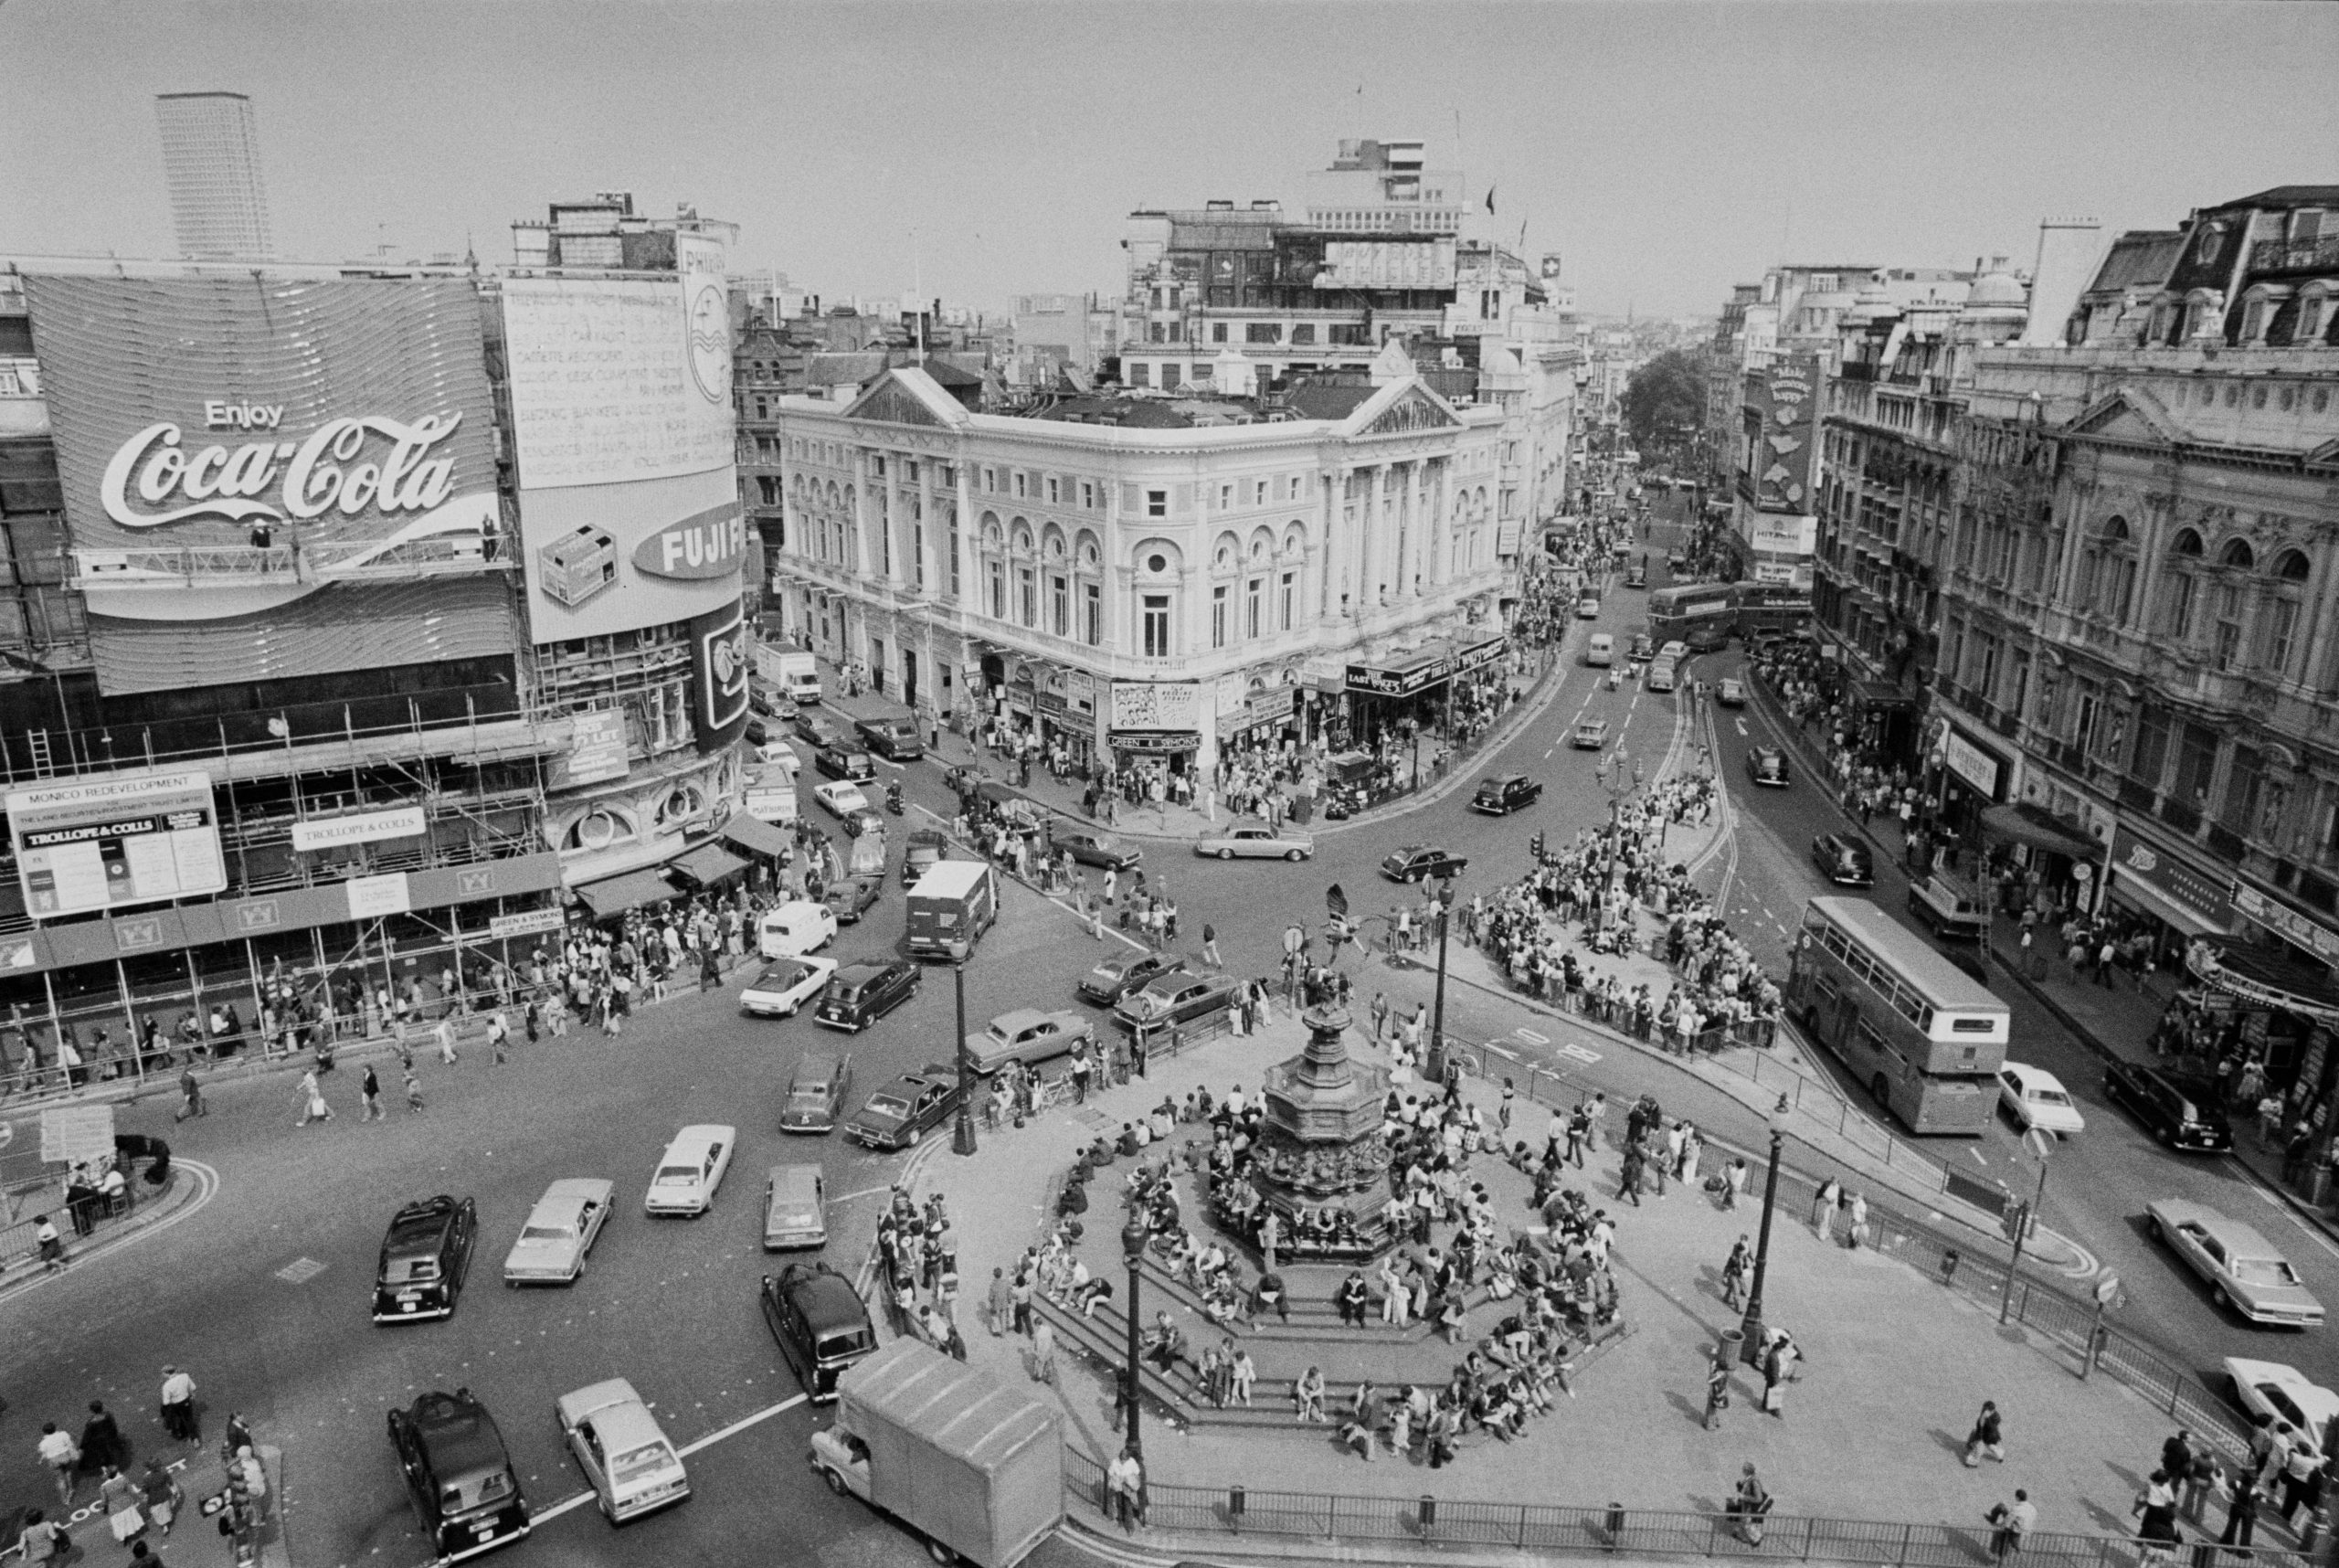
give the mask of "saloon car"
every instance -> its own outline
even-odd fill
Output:
[[[556,1417],[569,1450],[590,1484],[601,1512],[612,1523],[620,1523],[681,1501],[690,1495],[691,1488],[682,1458],[648,1406],[628,1380],[615,1377],[565,1394],[556,1401]]]
[[[744,990],[739,1000],[742,1011],[760,1017],[792,1017],[808,1000],[820,993],[838,967],[836,960],[809,957],[781,958],[766,965]]]
[[[2218,1104],[2219,1086],[2206,1079],[2175,1075],[2114,1058],[2107,1064],[2104,1086],[2108,1098],[2127,1107],[2156,1139],[2175,1151],[2218,1152],[2231,1150],[2233,1139],[2229,1122]]]
[[[878,902],[885,885],[883,874],[864,874],[841,878],[830,884],[822,899],[832,911],[841,925],[858,923],[867,910]]]
[[[1842,832],[1826,832],[1815,836],[1812,843],[1811,854],[1815,863],[1830,882],[1837,885],[1859,888],[1873,887],[1875,877],[1872,858],[1868,849]]]
[[[2312,1383],[2298,1368],[2282,1363],[2228,1356],[2223,1359],[2223,1367],[2233,1383],[2237,1399],[2247,1411],[2289,1423],[2295,1433],[2306,1433],[2319,1441],[2334,1417],[2339,1417],[2339,1393]]]
[[[2317,1327],[2323,1322],[2324,1308],[2304,1285],[2293,1266],[2256,1230],[2197,1202],[2164,1198],[2147,1206],[2145,1226],[2210,1285],[2214,1301],[2256,1324],[2300,1328]]]
[[[1281,832],[1263,821],[1231,821],[1224,828],[1202,834],[1194,841],[1195,854],[1220,859],[1252,858],[1280,859],[1295,863],[1312,856],[1314,849],[1312,838],[1300,834]]]
[[[1478,785],[1469,803],[1471,809],[1487,814],[1504,815],[1534,805],[1543,789],[1540,782],[1521,774],[1486,779]]]
[[[839,780],[816,786],[811,792],[815,800],[823,810],[841,821],[850,820],[870,812],[870,802],[857,784],[850,781]]]
[[[813,1015],[815,1022],[824,1026],[856,1033],[872,1025],[915,995],[920,985],[920,974],[915,965],[903,959],[880,962],[867,961],[846,965],[831,977]]]
[[[767,1251],[822,1246],[827,1239],[825,1218],[825,1177],[821,1166],[811,1164],[783,1164],[769,1168],[765,1194],[763,1245]]]
[[[1031,1066],[1069,1054],[1075,1044],[1094,1042],[1094,1026],[1085,1015],[1071,1011],[1046,1012],[1024,1008],[993,1018],[984,1032],[967,1035],[964,1044],[973,1071],[988,1075],[1013,1060]]]
[[[526,1537],[532,1529],[529,1510],[494,1420],[465,1387],[452,1393],[432,1392],[420,1394],[410,1406],[387,1412],[387,1427],[422,1533],[439,1562],[457,1563]]]
[[[1142,861],[1141,850],[1110,834],[1085,829],[1055,832],[1051,842],[1056,849],[1068,852],[1075,862],[1116,871],[1126,870]]]
[[[1781,748],[1772,746],[1752,746],[1745,754],[1745,765],[1750,779],[1758,786],[1775,788],[1786,788],[1791,782],[1788,760]]]
[[[1232,977],[1221,974],[1198,974],[1181,971],[1159,976],[1142,988],[1125,995],[1111,1012],[1114,1023],[1126,1032],[1149,1033],[1179,1027],[1225,1011],[1231,1004],[1236,983]]]
[[[2017,1127],[2027,1130],[2035,1128],[2067,1137],[2084,1130],[2084,1116],[2059,1079],[2052,1073],[2027,1064],[2006,1061],[1997,1074],[1999,1102]]]
[[[572,1284],[583,1275],[587,1255],[608,1219],[613,1200],[614,1183],[599,1178],[571,1178],[554,1181],[531,1210],[503,1264],[503,1278],[508,1287],[527,1284]]]
[[[866,1307],[849,1279],[824,1263],[789,1265],[778,1275],[762,1277],[758,1297],[767,1325],[789,1367],[813,1404],[834,1402],[837,1379],[847,1368],[876,1351],[877,1338]]]
[[[1413,883],[1459,875],[1466,867],[1466,859],[1451,853],[1435,845],[1408,845],[1395,850],[1384,858],[1380,868],[1383,875],[1401,883]]]
[[[1746,701],[1746,691],[1742,681],[1738,677],[1723,677],[1719,683],[1716,692],[1716,700],[1719,705],[1726,707],[1742,707]]]
[[[890,1150],[910,1148],[917,1143],[927,1130],[940,1124],[956,1110],[958,1101],[957,1067],[948,1064],[930,1064],[915,1072],[903,1075],[874,1094],[845,1126],[847,1139],[869,1148]]]
[[[676,1215],[695,1218],[710,1210],[737,1142],[736,1127],[708,1124],[682,1128],[659,1160],[645,1196],[645,1213],[651,1216]]]
[[[443,1194],[405,1205],[394,1215],[379,1252],[373,1308],[374,1321],[384,1323],[418,1321],[452,1317],[476,1241],[477,1213],[474,1200]]]
[[[945,832],[935,829],[914,829],[908,833],[899,873],[901,885],[905,888],[914,886],[926,872],[947,857],[948,839]]]
[[[1184,969],[1188,961],[1183,955],[1167,951],[1148,950],[1117,954],[1102,960],[1077,982],[1076,992],[1084,1000],[1107,1008],[1160,975]]]
[[[1582,749],[1603,749],[1607,744],[1610,726],[1607,718],[1599,716],[1586,716],[1577,720],[1571,730],[1570,743],[1572,747]]]
[[[836,744],[822,747],[815,753],[814,770],[830,779],[858,784],[873,783],[877,776],[873,759],[869,752],[849,745]]]
[[[801,1055],[788,1086],[779,1121],[780,1131],[821,1135],[832,1130],[841,1115],[852,1081],[852,1059],[850,1054],[808,1050]]]

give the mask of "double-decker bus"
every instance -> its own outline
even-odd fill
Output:
[[[1791,634],[1813,624],[1813,600],[1809,590],[1790,584],[1741,581],[1736,585],[1736,632],[1750,648],[1762,637]]]
[[[1735,585],[1724,583],[1702,583],[1656,588],[1648,597],[1648,630],[1658,647],[1669,641],[1680,641],[1693,652],[1709,651],[1724,647],[1734,627],[1736,613]]]
[[[1843,1061],[1861,1083],[1913,1133],[1983,1136],[1990,1126],[1997,1100],[1995,1075],[2005,1060],[2010,1030],[2009,1007],[1892,916],[1862,899],[1826,896],[1810,899],[1799,935],[1787,991],[1788,1006],[1812,1036]]]

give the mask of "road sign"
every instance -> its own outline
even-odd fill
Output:
[[[2122,1287],[2122,1282],[2116,1275],[2108,1273],[2097,1283],[2093,1294],[2100,1306],[2109,1308],[2115,1305]]]

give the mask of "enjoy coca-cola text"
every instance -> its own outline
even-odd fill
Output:
[[[143,529],[199,518],[311,520],[332,511],[351,518],[372,507],[386,513],[423,512],[445,503],[454,489],[453,457],[429,454],[458,428],[460,412],[405,421],[381,416],[328,420],[300,442],[261,441],[185,449],[180,426],[167,421],[152,425],[125,441],[107,465],[101,483],[101,500],[108,516],[122,527]]]

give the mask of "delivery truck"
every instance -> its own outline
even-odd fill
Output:
[[[1013,1388],[912,1338],[894,1340],[846,1370],[838,1379],[834,1425],[810,1437],[810,1464],[834,1493],[855,1495],[920,1532],[937,1562],[964,1561],[979,1568],[1013,1568],[1055,1529],[1064,1517],[1061,1430],[1054,1407],[1019,1386]]]
[[[932,867],[907,894],[907,945],[911,957],[963,959],[970,954],[977,940],[998,918],[999,884],[992,867],[986,862],[947,860]]]
[[[787,699],[799,705],[818,705],[821,700],[821,689],[813,654],[810,652],[758,645],[755,654],[755,676]]]

